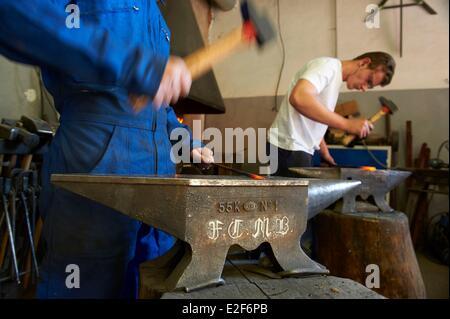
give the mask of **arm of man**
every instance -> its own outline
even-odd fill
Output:
[[[171,78],[178,76],[180,72],[174,72],[172,68],[165,67],[174,65],[168,62],[168,58],[142,46],[130,46],[125,43],[121,43],[105,30],[94,25],[84,25],[79,29],[70,29],[66,27],[67,13],[46,0],[40,0],[30,1],[25,4],[21,1],[11,0],[1,0],[0,5],[0,53],[8,58],[18,62],[41,66],[49,67],[66,74],[78,77],[87,77],[101,81],[113,82],[137,94],[145,94],[152,97],[159,96],[158,103],[172,100],[172,96],[165,91],[175,89],[166,85],[160,90],[160,84],[164,76],[164,82],[173,82]],[[182,64],[177,59],[175,69]],[[174,90],[186,94],[185,90]]]
[[[334,112],[332,112],[325,107],[319,100],[317,90],[313,84],[307,80],[301,79],[297,83],[292,92],[289,99],[290,104],[301,114],[312,120],[319,122],[333,128],[339,129],[358,136],[361,138],[367,137],[373,127],[369,121],[365,119],[347,119]]]
[[[328,163],[333,166],[337,166],[337,164],[334,159],[331,155],[329,151],[329,149],[324,139],[323,138],[320,144],[320,152],[322,159]]]

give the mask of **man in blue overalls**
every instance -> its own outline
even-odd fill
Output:
[[[144,225],[108,208],[51,186],[50,175],[57,173],[81,173],[135,175],[175,174],[175,165],[170,158],[172,144],[169,138],[171,130],[181,127],[173,110],[168,104],[189,93],[191,77],[182,59],[169,56],[170,33],[160,12],[156,0],[39,0],[23,2],[14,0],[0,0],[0,54],[16,61],[41,66],[46,86],[53,96],[60,115],[61,124],[44,159],[40,211],[44,220],[43,234],[46,252],[41,269],[41,277],[37,293],[39,298],[104,298],[137,297],[137,272],[139,263],[160,256],[169,250],[175,242],[173,237],[159,230]],[[143,94],[154,98],[154,103],[138,113],[133,112],[128,99],[130,94]],[[66,267],[76,264],[80,270],[80,287],[72,290],[66,286]],[[66,6],[74,3],[80,11],[80,28],[67,28]],[[207,162],[213,159],[208,152],[201,158]],[[191,140],[191,149],[195,148]]]

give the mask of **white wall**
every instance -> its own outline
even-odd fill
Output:
[[[54,109],[53,99],[43,85],[41,79],[40,70],[36,67],[32,67],[21,64],[14,63],[0,56],[0,118],[19,119],[23,115],[30,116],[36,118],[41,118],[53,124],[58,123],[57,114]]]
[[[36,117],[40,117],[42,112],[41,101],[41,95],[39,87],[39,79],[36,71],[34,68],[28,67],[13,63],[0,56],[0,118],[7,118],[18,119],[22,115],[27,115]]]
[[[427,0],[427,3],[437,11],[438,15],[431,15],[420,7],[409,7],[404,9],[403,38],[403,55],[400,59],[400,9],[392,9],[381,11],[381,22],[380,29],[367,29],[362,21],[366,5],[379,2],[372,0],[337,0],[337,56],[345,58],[349,58],[359,55],[361,52],[379,50],[391,53],[397,61],[397,71],[393,81],[385,90],[424,89],[433,88],[448,88],[449,52],[449,0]],[[391,0],[385,5],[395,5],[401,2],[397,0]],[[413,1],[404,1],[405,4]]]
[[[399,90],[433,88],[448,88],[449,51],[448,46],[449,0],[427,0],[429,4],[438,11],[438,15],[430,15],[421,8],[413,7],[404,9],[404,57],[399,59],[399,10],[390,10],[382,11],[380,29],[368,29],[363,22],[367,5],[379,1],[371,0],[279,0],[281,27],[286,49],[286,63],[279,91],[281,95],[285,92],[294,73],[307,61],[317,56],[336,56],[342,59],[350,59],[364,52],[374,50],[383,50],[393,54],[398,63],[397,75],[387,90]],[[261,52],[254,48],[235,55],[214,68],[224,98],[230,98],[264,96],[274,96],[282,59],[280,38]],[[209,41],[215,41],[240,23],[239,7],[225,13],[214,9],[214,17],[210,28]],[[273,24],[277,29],[277,0],[259,0],[254,2],[258,9],[266,10]],[[390,4],[397,4],[399,0],[390,0]]]
[[[286,49],[286,63],[280,87],[280,95],[286,90],[293,75],[305,62],[319,55],[335,56],[335,0],[321,0],[317,1],[305,0],[280,0],[280,23]],[[228,59],[223,63],[214,68],[222,94],[226,98],[262,96],[274,96],[282,62],[282,52],[280,38],[277,36],[277,40],[270,44],[262,52],[255,48],[239,53]],[[241,23],[239,7],[225,13],[214,9],[214,19],[211,26],[209,40],[213,42]],[[258,9],[266,10],[273,24],[277,28],[277,0],[259,0],[254,2]]]
[[[380,92],[356,93],[347,93],[341,94],[340,99],[341,102],[356,100],[360,107],[361,113],[370,115],[375,114],[380,105],[378,100],[378,96],[382,95],[389,99],[393,100],[399,108],[399,111],[391,117],[391,129],[400,132],[399,156],[398,161],[399,166],[405,166],[406,142],[406,121],[412,121],[413,139],[413,154],[414,158],[418,156],[421,147],[423,143],[427,143],[432,152],[431,154],[432,158],[436,157],[440,145],[444,141],[449,139],[449,91],[445,89],[430,89],[428,90],[418,90],[386,91],[380,94]],[[383,118],[375,127],[375,132],[384,135],[385,121]],[[449,159],[449,153],[444,149],[441,154],[441,159],[448,163]]]

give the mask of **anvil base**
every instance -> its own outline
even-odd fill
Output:
[[[224,279],[219,275],[208,280],[204,280],[198,285],[180,285],[180,281],[188,269],[200,270],[200,265],[196,266],[191,264],[192,258],[192,252],[190,246],[182,241],[178,240],[174,247],[165,255],[155,260],[141,264],[140,269],[139,294],[147,297],[145,298],[157,299],[161,297],[163,293],[177,291],[190,292],[206,288],[221,286],[225,284]],[[283,271],[278,262],[275,256],[271,254],[269,258],[273,265],[270,271],[277,271],[273,273],[276,278],[301,277],[309,275],[326,275],[330,273],[327,268],[312,260],[305,254],[304,260],[299,264],[300,268],[287,271]],[[222,272],[223,266],[222,264],[219,271]],[[202,276],[198,272],[197,276]]]

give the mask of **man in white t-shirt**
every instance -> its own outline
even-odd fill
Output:
[[[312,157],[315,151],[319,150],[323,160],[332,165],[336,165],[324,140],[324,136],[328,127],[339,129],[363,138],[367,137],[374,126],[366,119],[347,119],[334,112],[342,84],[346,82],[348,90],[358,90],[364,92],[377,86],[385,86],[390,83],[395,72],[396,63],[390,54],[382,52],[371,52],[362,55],[353,60],[342,61],[338,59],[325,57],[316,59],[309,62],[296,74],[282,103],[276,118],[269,132],[269,143],[276,147],[278,152],[278,171],[273,175],[290,176],[288,167],[305,167],[312,166]]]

